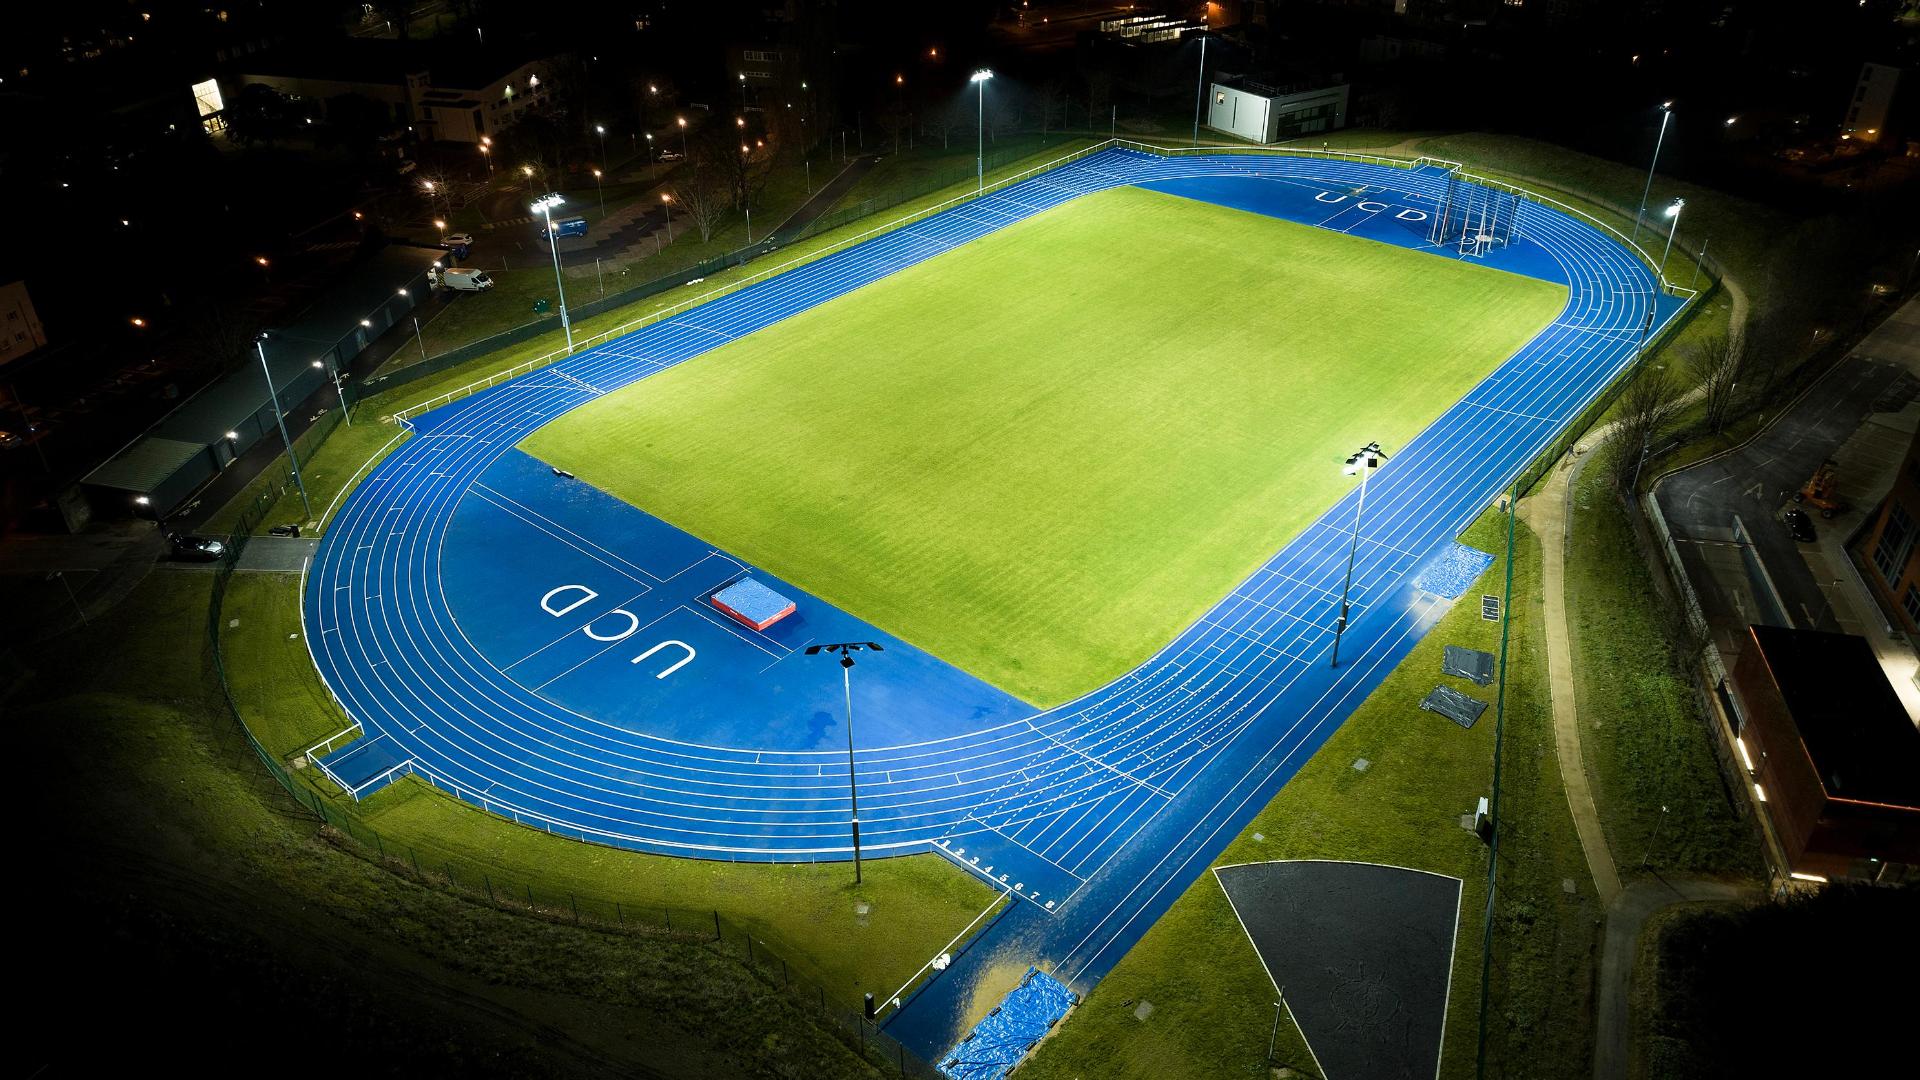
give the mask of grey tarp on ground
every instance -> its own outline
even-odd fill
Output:
[[[1419,705],[1422,710],[1437,712],[1464,727],[1471,727],[1487,707],[1487,703],[1444,686],[1436,686]]]
[[[1444,651],[1443,674],[1465,678],[1483,686],[1490,684],[1493,678],[1495,657],[1489,653],[1451,645],[1447,645]]]

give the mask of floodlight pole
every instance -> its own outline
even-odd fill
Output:
[[[1667,288],[1667,281],[1665,277],[1665,268],[1670,254],[1681,213],[1685,207],[1684,199],[1676,198],[1667,210],[1666,215],[1673,219],[1664,250],[1658,273],[1659,283],[1663,291]]]
[[[570,354],[574,348],[569,316],[557,250],[557,239],[551,218],[551,207],[561,200],[556,192],[543,197],[535,203],[535,208],[543,213],[554,265],[562,322],[567,344],[567,350]]]
[[[1194,147],[1198,146],[1198,129],[1205,96],[1205,57],[1208,35],[1202,34],[1200,38],[1200,54],[1199,71],[1197,75],[1195,115],[1192,140]]]
[[[1368,481],[1371,472],[1385,456],[1376,441],[1357,450],[1346,462],[1350,471],[1359,471],[1361,478],[1348,559],[1330,666],[1337,669],[1339,661],[1339,647],[1350,616],[1350,593]]]
[[[275,414],[275,419],[291,464],[291,468],[308,520],[314,520],[312,508],[299,466],[296,452],[285,426],[283,414],[264,351],[264,341],[267,336],[264,332],[256,336],[255,343]]]
[[[848,642],[806,646],[806,655],[838,655],[843,675],[843,691],[847,733],[851,836],[853,851],[856,884],[860,884],[862,879],[860,836],[858,813],[856,766],[851,695],[850,673],[855,664],[851,653],[864,649],[877,652],[884,650],[877,642]]]
[[[977,88],[977,193],[984,193],[984,84],[994,76],[990,69],[982,68],[974,72],[970,80]]]
[[[1671,108],[1672,102],[1668,101],[1661,104],[1662,121],[1653,156],[1650,164],[1646,182],[1636,219],[1632,240],[1637,243],[1638,230],[1643,221],[1651,186],[1664,140],[1664,135],[1671,117]]]

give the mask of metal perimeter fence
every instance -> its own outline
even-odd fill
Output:
[[[244,710],[228,677],[222,646],[225,600],[230,579],[253,532],[285,492],[290,475],[273,479],[250,500],[213,575],[206,626],[210,661],[230,717],[270,775],[340,848],[411,880],[503,911],[610,932],[660,938],[706,947],[717,954],[741,962],[763,986],[788,994],[795,1003],[814,1012],[848,1047],[885,1074],[924,1080],[941,1080],[942,1075],[866,1016],[864,1005],[851,1003],[800,971],[761,938],[717,910],[634,904],[566,889],[481,864],[430,843],[389,839],[313,783],[308,783],[260,741],[246,722]],[[876,1014],[914,994],[928,979],[930,964],[881,1004]],[[958,939],[948,949],[964,948]]]
[[[852,1010],[745,928],[713,910],[632,905],[501,872],[422,841],[392,841],[313,785],[302,780],[254,736],[228,679],[221,648],[224,600],[230,577],[255,528],[284,493],[291,476],[283,463],[242,512],[225,556],[216,568],[208,612],[208,636],[215,670],[228,711],[271,776],[327,830],[349,843],[343,846],[415,880],[505,910],[607,930],[666,936],[703,944],[740,961],[766,985],[780,988],[812,1008],[866,1060],[909,1077],[939,1078],[940,1074],[889,1036],[860,1008]],[[1681,327],[1697,308],[1695,293],[1681,315],[1644,343],[1632,363],[1589,401],[1572,423],[1521,471],[1516,481],[1523,493],[1538,482],[1611,406],[1639,371],[1641,361]],[[585,339],[576,351],[826,254],[978,197],[982,192],[967,192],[854,234],[835,243]],[[777,241],[765,241],[609,297],[596,313],[746,262],[777,249]],[[786,241],[817,235],[954,185],[954,179],[934,176],[910,193],[877,207],[873,199],[815,220]],[[994,191],[1113,145],[1166,155],[1234,152],[1223,147],[1169,148],[1111,138],[984,185]],[[394,414],[401,420],[564,357],[564,349],[538,357]],[[1403,159],[1333,150],[1250,148],[1249,153],[1368,161],[1407,169],[1427,165],[1458,170],[1458,163],[1428,158]],[[1619,239],[1651,267],[1652,259],[1610,225],[1560,201],[1502,181],[1465,175],[1461,176],[1582,217]],[[472,358],[446,353],[366,385],[362,395],[392,389]],[[879,1003],[879,1013],[910,1000],[932,977],[930,964]],[[340,422],[331,412],[296,440],[296,449],[305,456],[327,438]],[[557,326],[534,325],[527,337]],[[948,948],[965,950],[959,938]]]

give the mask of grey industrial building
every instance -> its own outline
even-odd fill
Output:
[[[108,516],[129,512],[163,520],[261,438],[279,439],[272,396],[257,355],[198,392],[81,480],[96,511]],[[290,411],[342,372],[367,345],[404,318],[429,291],[428,272],[441,254],[437,250],[394,244],[375,254],[288,326],[271,329],[263,347],[281,407]],[[320,398],[321,407],[339,407],[330,392]]]

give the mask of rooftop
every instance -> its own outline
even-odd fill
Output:
[[[244,60],[241,65],[246,75],[318,79],[400,86],[409,73],[428,72],[435,87],[462,90],[482,90],[537,57],[519,49],[481,45],[473,42],[413,41],[351,38],[282,47]]]
[[[1920,808],[1920,730],[1915,729],[1865,637],[1758,625],[1750,629],[1829,797]]]

